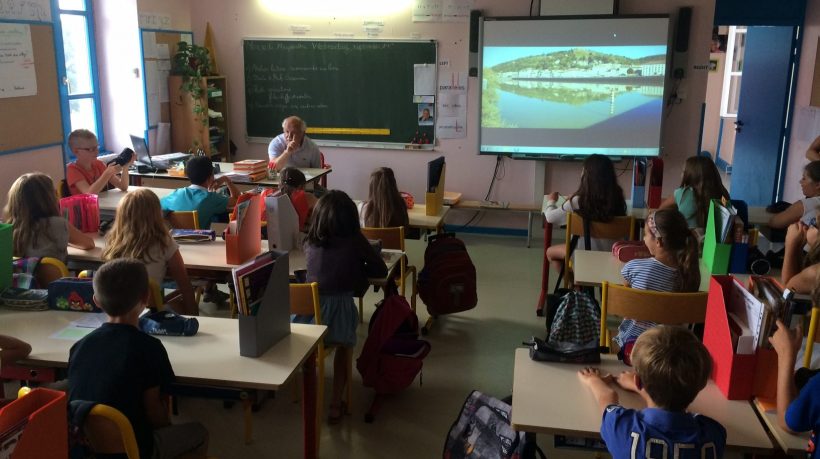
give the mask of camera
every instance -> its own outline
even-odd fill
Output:
[[[116,164],[120,166],[126,165],[130,161],[134,154],[133,150],[129,148],[124,148],[120,154],[116,157],[108,162],[107,165]]]

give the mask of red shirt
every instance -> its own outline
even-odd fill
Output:
[[[71,195],[82,194],[82,193],[75,185],[80,181],[85,180],[89,186],[101,177],[107,166],[102,162],[95,159],[91,164],[91,170],[86,170],[75,162],[69,164],[66,173],[66,179],[69,189]],[[107,186],[102,189],[107,190]]]

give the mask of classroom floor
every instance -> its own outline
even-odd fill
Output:
[[[500,397],[510,395],[512,387],[514,349],[534,334],[544,335],[543,320],[535,315],[535,306],[540,291],[541,257],[538,240],[527,250],[523,238],[461,235],[477,268],[479,305],[473,310],[441,318],[426,338],[431,344],[432,350],[424,362],[422,387],[417,381],[401,393],[386,400],[373,424],[365,424],[363,416],[371,401],[372,391],[361,386],[361,378],[354,367],[352,415],[345,417],[341,424],[332,426],[323,421],[319,454],[324,458],[427,458],[440,457],[445,437],[470,391],[476,389]],[[180,414],[174,422],[197,418],[206,425],[211,435],[211,454],[220,458],[288,458],[301,456],[301,404],[292,402],[292,391],[286,390],[278,392],[275,399],[265,401],[260,411],[253,414],[254,442],[248,446],[242,443],[243,426],[240,405],[226,410],[219,401],[188,399],[180,400]],[[354,353],[357,358],[367,333],[367,323],[381,294],[370,291],[365,298],[365,323],[359,327],[359,345]],[[423,264],[424,241],[409,240],[408,246],[409,261],[420,269]],[[326,400],[329,400],[332,374],[331,359],[327,361]],[[428,317],[424,304],[418,301],[419,320],[423,323]]]

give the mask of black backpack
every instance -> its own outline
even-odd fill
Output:
[[[418,283],[418,289],[420,297],[425,304],[430,315],[435,316],[465,311],[475,307],[477,303],[476,280],[476,270],[466,249],[465,244],[452,233],[442,233],[429,238],[429,243],[424,256],[424,266],[419,274]]]

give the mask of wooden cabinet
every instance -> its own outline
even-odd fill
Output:
[[[225,76],[214,76],[202,78],[200,86],[204,91],[198,102],[186,91],[181,88],[182,81],[180,76],[169,76],[169,83],[171,126],[171,136],[172,150],[186,152],[190,150],[195,151],[201,148],[208,156],[220,161],[230,161],[228,114],[227,84]]]

